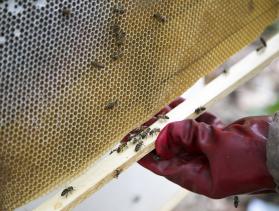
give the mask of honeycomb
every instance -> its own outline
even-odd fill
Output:
[[[4,211],[13,209],[51,190],[60,184],[78,175],[110,148],[129,131],[148,119],[165,105],[181,94],[198,79],[211,71],[225,60],[257,37],[267,25],[271,24],[276,19],[278,12],[278,1],[270,0],[97,0],[31,0],[0,0],[0,191],[0,210]]]

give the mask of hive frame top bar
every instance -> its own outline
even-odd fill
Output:
[[[208,107],[227,95],[244,83],[252,78],[266,67],[277,57],[279,57],[279,33],[277,33],[267,41],[267,47],[263,49],[259,52],[255,51],[251,52],[235,64],[229,69],[227,74],[223,74],[219,76],[207,85],[199,95],[187,100],[168,113],[169,120],[162,122],[156,121],[150,128],[164,128],[168,123],[185,119],[186,118],[193,118],[197,116],[194,112],[196,108],[201,106]],[[83,174],[74,180],[70,185],[76,188],[68,197],[61,197],[61,192],[58,193],[35,209],[36,211],[55,210],[67,210],[76,206],[82,201],[103,187],[107,183],[115,177],[115,170],[120,170],[122,171],[127,168],[135,162],[154,149],[154,143],[156,139],[156,136],[148,137],[144,142],[144,146],[137,153],[131,145],[127,150],[120,154],[114,153],[104,158],[90,168]]]

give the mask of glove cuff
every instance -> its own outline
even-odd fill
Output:
[[[267,166],[269,171],[273,178],[276,185],[276,192],[279,193],[279,112],[276,112],[270,125],[269,130],[268,137],[268,141],[266,146],[267,158]]]

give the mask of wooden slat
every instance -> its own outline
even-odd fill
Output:
[[[228,94],[263,70],[267,66],[277,57],[279,56],[279,35],[277,34],[270,39],[267,43],[267,47],[261,52],[253,51],[237,63],[230,68],[229,73],[221,75],[206,86],[203,91],[196,96],[184,102],[167,114],[171,118],[167,121],[157,122],[150,127],[152,128],[162,128],[167,124],[171,122],[182,120],[186,118],[192,118],[196,116],[194,110],[198,107],[203,106],[208,107]],[[127,168],[135,162],[154,149],[154,143],[156,136],[147,138],[142,149],[136,153],[133,146],[131,144],[127,150],[120,154],[114,153],[97,162],[82,175],[74,180],[71,184],[76,189],[67,198],[61,197],[59,192],[50,199],[34,210],[40,211],[53,210],[67,210],[75,206],[98,190],[115,177],[115,170],[118,169],[122,171]]]

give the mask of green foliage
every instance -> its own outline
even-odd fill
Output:
[[[264,109],[267,114],[272,114],[278,111],[279,111],[279,99],[278,97],[277,101],[269,106],[268,106]]]

